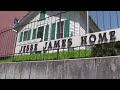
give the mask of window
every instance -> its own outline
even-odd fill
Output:
[[[56,23],[53,23],[51,26],[51,32],[50,39],[53,40],[55,39],[55,35]]]
[[[31,30],[26,31],[24,32],[24,36],[23,41],[25,41],[30,40],[31,32]]]
[[[22,42],[23,35],[23,31],[22,33],[21,31],[20,36],[19,42]]]
[[[62,38],[63,38],[63,28],[64,22],[62,21],[60,22],[58,22],[57,25],[57,39]]]
[[[44,41],[47,41],[48,39],[48,35],[49,29],[49,25],[46,25],[44,38]]]
[[[46,11],[41,11],[40,14],[40,20],[42,19],[46,19],[45,18]]]
[[[31,28],[28,32],[28,36],[27,40],[30,40],[31,34]]]
[[[24,35],[23,41],[26,41],[28,36],[28,31],[26,31],[25,30]]]
[[[41,42],[43,38],[44,26],[41,27],[38,27],[38,29],[37,38],[41,38]]]
[[[32,39],[36,39],[36,29],[33,29],[33,34]]]
[[[69,20],[65,20],[64,33],[64,38],[69,37],[69,33],[70,21]]]

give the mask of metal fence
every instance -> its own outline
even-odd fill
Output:
[[[109,30],[113,28],[119,28],[120,23],[119,18],[120,20],[120,12],[116,11],[89,11],[89,19],[87,24],[87,15],[86,13],[85,16],[83,14],[87,12],[83,11],[61,11],[57,13],[53,14],[54,10],[50,15],[44,18],[38,20],[38,19],[31,22],[24,23],[11,29],[5,30],[1,32],[0,33],[0,60],[15,61],[35,60],[59,60],[81,58],[95,57],[104,56],[112,56],[119,55],[120,51],[119,45],[120,43],[119,42],[111,43],[107,44],[107,43],[102,44],[82,46],[68,47],[59,47],[54,49],[54,48],[49,47],[48,49],[42,50],[37,50],[36,48],[38,43],[42,43],[41,38],[40,40],[41,35],[35,34],[38,35],[34,37],[37,37],[33,40],[31,35],[29,39],[28,36],[30,36],[29,35],[24,38],[23,39],[27,40],[28,38],[28,45],[25,42],[27,42],[27,41],[21,42],[23,44],[22,48],[21,46],[22,52],[16,52],[17,44],[19,44],[19,40],[18,35],[19,37],[19,32],[17,32],[13,29],[22,29],[26,30],[28,29],[32,29],[32,30],[41,26],[44,26],[50,23],[57,23],[57,26],[54,40],[67,38],[69,37],[85,35],[85,34],[90,33],[101,31]],[[65,33],[63,28],[65,28],[65,27],[62,21],[66,18],[70,20],[71,20],[71,25],[69,29],[71,29],[68,37],[65,37],[64,33]],[[88,26],[89,28],[89,30],[87,30],[87,26],[88,25],[92,25],[89,23],[92,23],[97,27],[98,31],[94,30],[92,32],[90,26]],[[48,35],[46,40],[46,38],[43,38],[43,33],[42,36],[42,40],[43,40],[50,41],[51,41],[51,36],[50,38],[51,32],[52,31],[47,32]],[[37,42],[35,42],[36,47],[35,45],[34,48],[32,44],[29,44],[29,40],[31,43],[31,39],[32,41],[37,40],[39,41]],[[45,31],[47,29],[44,29],[44,33]],[[78,15],[81,14],[81,16]],[[39,36],[39,38],[37,38],[38,36]]]

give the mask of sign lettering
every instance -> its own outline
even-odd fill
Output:
[[[25,45],[21,45],[18,51],[19,51],[19,53],[29,52],[36,51],[50,50],[62,48],[66,48],[79,46],[83,47],[87,45],[99,44],[103,43],[107,43],[111,42],[120,41],[120,30],[118,29],[116,30],[111,30],[99,32],[94,33],[86,34],[82,36],[76,36],[65,38],[53,40],[44,42],[37,42],[37,44],[32,43],[28,45],[27,44]]]

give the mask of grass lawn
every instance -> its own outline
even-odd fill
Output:
[[[90,57],[91,55],[91,50],[73,50],[75,51],[71,50],[69,51],[65,51],[59,52],[58,57],[58,59],[57,58],[57,53],[56,52],[52,53],[38,54],[24,55],[17,55],[13,57],[2,60],[0,60],[0,63],[9,62],[14,62],[29,61],[39,61],[37,60],[41,61],[39,60],[59,60],[70,59],[81,58],[86,57]]]

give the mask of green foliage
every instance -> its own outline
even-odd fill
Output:
[[[42,53],[38,52],[35,54],[35,53],[24,55],[23,54],[19,55],[15,55],[14,57],[10,57],[3,60],[0,60],[1,64],[3,62],[16,62],[29,61],[33,61],[48,60],[57,60],[72,59],[80,58],[95,57],[100,57],[109,56],[113,56],[120,55],[120,42],[116,42],[112,43],[108,43],[100,44],[92,46],[91,47],[91,51],[90,49],[82,50],[65,50],[61,51],[58,53],[54,51],[50,53],[50,52],[45,53],[47,52]]]
[[[91,50],[71,50],[67,51],[63,50],[64,51],[60,51],[57,55],[57,52],[48,53],[44,53],[40,54],[40,53],[35,54],[33,53],[34,54],[22,55],[23,54],[19,55],[15,55],[14,57],[8,58],[4,60],[0,60],[1,64],[3,62],[15,62],[30,61],[36,61],[40,60],[38,61],[43,60],[57,60],[72,59],[84,57],[90,57],[91,55]],[[58,54],[58,58],[57,56]]]
[[[113,56],[120,55],[120,42],[115,42],[111,43],[107,43],[96,45],[95,44],[92,48],[91,55],[94,57],[100,57],[109,56]]]

